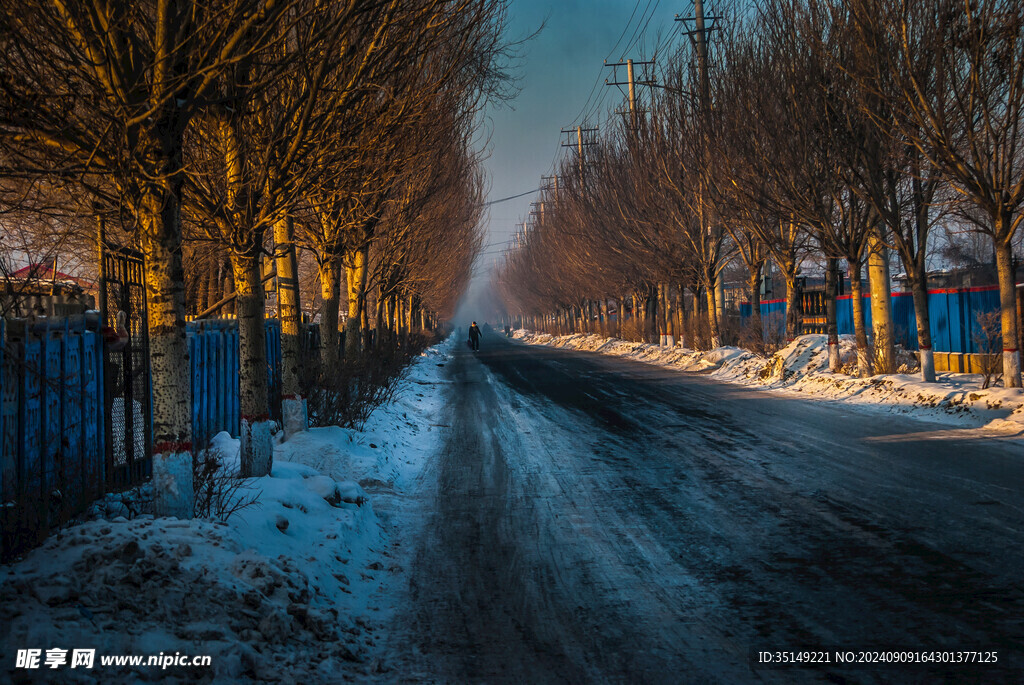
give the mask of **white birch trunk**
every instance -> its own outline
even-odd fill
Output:
[[[155,189],[142,198],[141,209],[143,227],[142,246],[145,258],[146,288],[152,393],[152,419],[153,433],[152,480],[155,515],[191,518],[194,512],[190,362],[186,337],[184,283],[181,243],[180,204],[175,192],[161,193]]]

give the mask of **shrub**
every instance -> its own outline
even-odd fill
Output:
[[[397,346],[389,342],[371,348],[355,359],[342,359],[331,368],[323,369],[305,388],[304,396],[308,398],[307,405],[310,426],[338,426],[360,429],[372,412],[392,398],[412,358],[438,339],[433,332],[417,330],[410,333],[408,346]]]
[[[978,353],[981,374],[983,378],[982,389],[986,389],[999,382],[1002,377],[1002,340],[1000,311],[992,311],[988,312],[979,312],[976,316],[977,326],[971,334]]]
[[[195,497],[193,515],[197,518],[205,518],[226,521],[235,513],[258,503],[260,492],[252,492],[247,480],[240,477],[238,464],[229,465],[220,451],[212,448],[208,448],[193,454],[193,481]]]

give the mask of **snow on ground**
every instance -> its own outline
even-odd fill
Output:
[[[0,682],[98,681],[247,682],[338,682],[369,672],[375,665],[379,627],[390,611],[386,604],[401,569],[392,560],[388,544],[397,524],[386,511],[375,511],[377,501],[388,502],[387,509],[416,478],[441,438],[436,426],[443,403],[442,394],[428,389],[439,384],[451,340],[424,352],[413,364],[392,402],[373,413],[362,431],[334,428],[312,429],[276,446],[271,476],[247,480],[235,497],[258,497],[257,503],[234,514],[225,521],[120,516],[136,507],[133,502],[110,498],[93,509],[105,517],[69,527],[14,564],[0,567]],[[71,649],[96,649],[95,668],[15,669],[17,649],[42,649],[41,664],[52,648]],[[211,655],[212,668],[100,667],[101,655],[159,655]],[[222,432],[212,441],[228,469],[237,462],[239,441]]]
[[[823,335],[802,335],[768,359],[738,347],[722,347],[704,353],[680,347],[669,348],[589,334],[554,336],[519,329],[512,336],[525,343],[597,352],[641,361],[687,372],[704,372],[715,379],[818,399],[844,402],[866,410],[880,410],[895,413],[913,413],[916,418],[944,422],[954,421],[967,427],[993,429],[1004,433],[1024,434],[1024,395],[1020,390],[999,387],[981,390],[981,375],[939,373],[937,383],[924,383],[917,374],[889,374],[863,379],[841,373],[831,373],[828,368],[827,337]],[[856,358],[852,336],[842,336],[841,354],[843,361]]]

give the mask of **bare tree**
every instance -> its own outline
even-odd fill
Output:
[[[938,169],[956,193],[977,207],[986,219],[979,229],[991,237],[995,249],[1001,300],[1004,382],[1009,387],[1021,387],[1019,343],[1012,244],[1024,216],[1024,156],[1022,150],[1024,119],[1024,5],[1014,0],[982,0],[968,3],[957,0],[907,0],[897,3],[861,0],[851,3],[858,41],[864,50],[869,68],[857,76],[861,87],[887,104],[893,125],[931,167]]]

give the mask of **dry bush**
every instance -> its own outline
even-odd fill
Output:
[[[257,504],[261,492],[252,492],[247,480],[240,477],[239,467],[226,465],[224,456],[219,450],[208,448],[193,455],[193,480],[195,496],[193,515],[197,518],[215,519],[223,522],[239,511]]]
[[[983,380],[981,389],[986,389],[998,383],[1002,377],[1002,349],[1001,316],[999,311],[991,311],[989,312],[979,312],[976,316],[977,328],[972,331],[972,338],[978,353]]]
[[[619,339],[632,342],[645,342],[645,337],[642,322],[637,317],[633,317],[623,322],[619,331]]]
[[[305,390],[304,396],[308,398],[308,418],[311,426],[337,426],[360,429],[374,410],[391,399],[397,389],[412,356],[422,350],[427,340],[422,336],[410,336],[410,346],[402,349],[392,345],[383,345],[370,349],[358,358],[341,360],[332,368],[324,369],[314,383]]]
[[[896,373],[903,374],[914,374],[920,372],[920,363],[918,353],[907,349],[901,345],[897,345],[895,349],[896,353],[896,363],[897,369]]]
[[[686,318],[685,325],[686,337],[690,348],[697,351],[706,351],[711,349],[711,343],[710,328],[705,314],[700,312],[688,312]]]
[[[738,345],[768,359],[785,346],[785,337],[784,326],[779,325],[782,318],[778,313],[773,313],[756,321],[751,319],[740,329]]]
[[[742,319],[738,314],[726,312],[722,318],[719,325],[720,331],[720,338],[722,346],[734,346],[741,345],[746,332],[747,326],[742,325]]]

